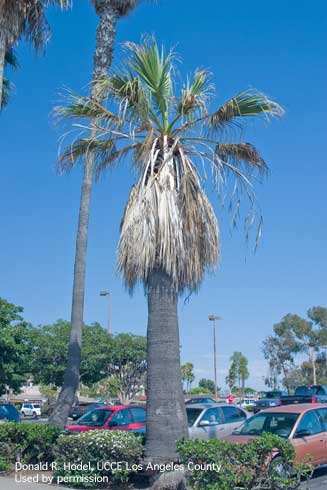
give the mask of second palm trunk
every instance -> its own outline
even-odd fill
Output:
[[[147,342],[148,357],[147,378],[147,425],[146,448],[146,460],[153,463],[163,463],[177,459],[176,446],[176,441],[187,436],[186,413],[182,385],[182,381],[180,365],[180,348],[177,309],[177,303],[178,297],[170,277],[163,270],[157,269],[150,274],[148,288],[148,319]]]

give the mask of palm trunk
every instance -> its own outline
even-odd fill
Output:
[[[0,38],[0,110],[1,112],[3,101],[3,85],[4,71],[5,57],[6,47],[4,41],[3,42]]]
[[[188,435],[180,363],[180,349],[177,310],[177,296],[170,277],[161,270],[155,270],[150,274],[148,289],[148,314],[147,347],[147,425],[145,453],[146,460],[155,463],[163,463],[177,459],[176,446],[176,441]]]
[[[71,324],[71,328],[67,362],[63,386],[57,401],[54,411],[49,420],[53,424],[64,428],[70,410],[73,404],[79,384],[84,306],[86,261],[90,207],[94,170],[94,156],[90,151],[84,163],[84,171],[81,194],[75,257],[73,290]],[[100,18],[96,38],[96,47],[94,57],[94,69],[93,74],[92,97],[97,97],[94,88],[95,82],[106,75],[112,62],[113,50],[117,18],[117,13],[106,0],[99,0],[96,4],[96,10]],[[90,138],[95,136],[91,130]]]

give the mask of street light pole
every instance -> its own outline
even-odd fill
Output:
[[[107,296],[108,298],[108,323],[107,325],[108,333],[110,336],[110,292],[108,291],[100,291],[100,296]]]
[[[209,315],[208,318],[211,323],[212,321],[213,329],[213,340],[214,360],[214,376],[215,394],[215,398],[217,401],[218,396],[217,383],[217,371],[216,352],[216,320],[220,320],[222,318],[221,317],[213,315]]]

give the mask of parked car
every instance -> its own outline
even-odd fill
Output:
[[[202,403],[216,403],[216,401],[211,397],[198,397],[196,398],[192,398],[188,399],[185,403],[186,405]]]
[[[16,408],[15,407],[15,406],[9,403],[1,403],[0,406],[0,423],[8,421],[19,422],[20,418],[20,414]]]
[[[253,409],[257,400],[253,399],[243,399],[239,401],[238,405],[245,409],[249,411],[253,411]]]
[[[79,418],[84,414],[89,411],[94,409],[106,406],[108,406],[108,403],[100,402],[96,402],[92,403],[81,403],[72,407],[71,411],[70,411],[69,415],[73,420],[77,420]]]
[[[295,463],[303,462],[310,457],[310,463],[316,466],[327,464],[327,409],[326,405],[320,404],[314,405],[307,404],[284,406],[265,410],[251,417],[240,427],[225,439],[234,442],[241,443],[245,443],[259,436],[264,432],[268,432],[289,440],[294,447],[296,454]],[[277,453],[274,457],[278,457]]]
[[[120,405],[116,406],[107,406],[91,410],[87,412],[76,421],[66,425],[66,430],[69,432],[85,432],[91,430],[97,430],[101,429],[108,430],[122,430],[136,432],[143,432],[145,427],[146,419],[146,412],[144,407],[129,405],[127,406]]]
[[[250,415],[243,409],[234,405],[224,404],[196,404],[186,407],[190,439],[206,439],[223,438],[230,434],[244,422]]]
[[[327,386],[321,385],[314,385],[309,387],[305,386],[300,386],[296,388],[294,396],[281,396],[281,405],[285,405],[303,403],[327,403]]]
[[[26,403],[24,402],[21,407],[20,412],[23,417],[28,416],[37,417],[41,416],[41,409],[40,404],[36,403]]]
[[[254,409],[253,407],[253,412],[256,413],[262,410],[272,407],[280,406],[281,404],[281,397],[283,396],[287,396],[287,391],[282,391],[277,390],[273,391],[269,391],[265,392],[264,396],[255,402]]]

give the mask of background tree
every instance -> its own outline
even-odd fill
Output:
[[[264,340],[263,345],[263,351],[265,359],[267,359],[269,363],[270,377],[266,378],[266,384],[271,387],[273,387],[271,381],[273,381],[273,385],[278,385],[278,376],[282,375],[284,380],[286,389],[290,391],[290,386],[287,385],[288,374],[294,367],[294,357],[300,348],[293,333],[287,329],[279,329],[277,323],[274,327],[275,335],[271,336]]]
[[[195,378],[194,372],[193,371],[194,367],[193,363],[189,362],[188,362],[181,366],[182,377],[182,381],[187,383],[186,384],[186,392],[189,393],[191,392],[191,385]]]
[[[230,388],[235,384],[236,380],[238,381],[238,387],[240,391],[244,389],[245,385],[245,381],[249,378],[248,363],[247,359],[241,352],[235,351],[230,359],[231,363],[229,370],[229,373],[227,377],[227,382]]]
[[[199,387],[207,390],[211,393],[215,393],[215,385],[213,380],[209,379],[206,379],[204,378],[199,381]]]
[[[32,329],[31,325],[23,320],[21,313],[23,313],[23,308],[8,302],[7,300],[0,298],[0,395],[6,393],[7,389],[11,389],[15,392],[19,392],[21,386],[29,375],[32,352],[30,340],[30,333]]]
[[[319,374],[324,375],[324,370],[320,371],[323,364],[321,361],[327,338],[327,309],[321,306],[317,306],[309,309],[307,313],[309,320],[304,319],[298,315],[294,314],[288,314],[278,323],[273,326],[274,335],[269,337],[265,340],[263,349],[265,357],[269,362],[270,371],[275,373],[275,377],[283,375],[283,383],[288,390],[293,388],[295,381],[302,382],[306,384],[316,384],[319,380],[319,376],[317,376],[317,363],[319,359]],[[308,362],[303,362],[300,367],[295,367],[295,357],[301,354],[306,354],[308,358]],[[312,373],[309,375],[310,368]]]
[[[84,152],[84,162],[76,243],[72,299],[71,328],[67,365],[63,385],[54,411],[49,422],[64,428],[79,385],[82,335],[84,307],[86,259],[91,196],[96,156],[91,147],[88,152]],[[90,98],[96,106],[101,101],[101,97],[96,88],[96,83],[105,78],[112,63],[117,21],[128,13],[140,3],[138,0],[92,0],[98,19],[98,24],[96,36],[96,43],[93,60],[93,73]],[[96,135],[96,130],[90,128],[90,137],[91,141]]]
[[[70,332],[70,323],[63,320],[58,320],[54,324],[37,327],[31,334],[33,346],[33,353],[31,367],[32,374],[35,382],[56,387],[62,386],[67,361],[69,336]],[[80,380],[83,384],[89,386],[97,382],[105,377],[107,373],[107,366],[110,361],[110,352],[113,339],[107,334],[109,333],[96,322],[91,325],[85,325],[83,330],[82,345]]]
[[[118,334],[113,340],[109,357],[109,361],[107,365],[107,373],[115,379],[117,390],[117,395],[122,402],[127,402],[135,396],[145,384],[145,378],[147,366],[146,359],[146,337],[129,334]]]
[[[49,40],[49,26],[45,17],[45,7],[50,4],[58,5],[63,8],[69,6],[69,0],[14,0],[0,0],[0,108],[4,107],[3,98],[7,94],[8,81],[3,88],[5,59],[6,55],[16,44],[23,35],[28,42],[31,42],[38,51]]]
[[[62,155],[61,164],[64,169],[71,168],[76,161],[84,155],[92,154],[97,164],[98,173],[132,152],[134,165],[139,171],[139,179],[131,191],[122,221],[118,255],[118,268],[131,292],[138,282],[144,283],[148,298],[147,361],[147,421],[146,458],[154,462],[170,461],[176,456],[176,440],[188,435],[181,377],[177,307],[179,294],[198,289],[206,271],[215,268],[219,257],[218,223],[213,209],[202,187],[201,172],[202,164],[209,165],[220,195],[226,195],[222,188],[225,183],[231,191],[231,207],[234,211],[234,223],[239,215],[241,196],[250,199],[250,210],[245,222],[252,226],[257,216],[252,182],[268,168],[256,148],[246,142],[225,142],[229,127],[239,128],[243,118],[262,115],[266,117],[282,115],[283,111],[279,105],[254,90],[242,92],[211,112],[207,110],[211,88],[206,71],[196,71],[192,80],[185,83],[181,91],[175,93],[172,77],[174,70],[174,53],[159,49],[153,39],[139,45],[128,43],[131,56],[120,71],[99,83],[95,89],[101,94],[101,104],[96,99],[71,95],[67,107],[59,109],[59,114],[92,120],[92,136],[75,140]],[[259,215],[258,228],[259,237],[262,221]],[[201,136],[210,133],[210,137]]]

